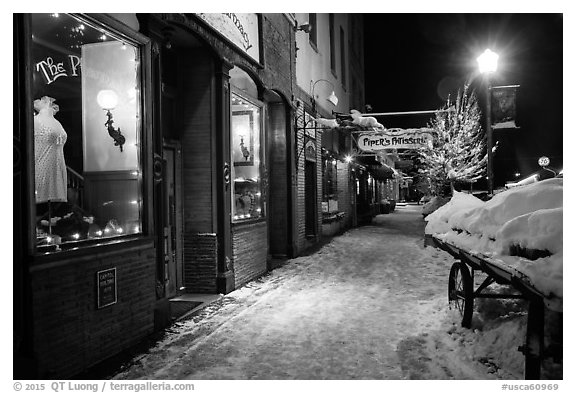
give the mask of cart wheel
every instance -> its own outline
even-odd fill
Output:
[[[465,263],[459,262],[455,262],[452,266],[450,271],[448,287],[448,298],[450,305],[454,304],[462,317],[462,321],[461,326],[467,328],[471,326],[474,299],[473,296],[473,287],[471,275]]]

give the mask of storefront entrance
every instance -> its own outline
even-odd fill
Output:
[[[317,198],[316,166],[316,162],[307,160],[305,162],[305,233],[307,238],[312,238],[316,236],[317,232]]]
[[[164,143],[163,153],[165,168],[165,175],[163,185],[162,211],[165,218],[163,230],[163,236],[165,271],[165,279],[166,297],[174,297],[183,287],[182,227],[181,178],[181,151],[180,144],[176,142]]]

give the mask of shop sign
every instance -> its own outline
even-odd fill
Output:
[[[316,161],[316,142],[315,140],[306,138],[305,147],[304,145],[305,153],[305,159],[309,161]]]
[[[257,14],[241,13],[199,13],[195,14],[245,53],[258,62],[260,62],[259,43],[259,26]]]
[[[116,268],[113,268],[97,272],[97,308],[99,309],[117,303],[117,289],[116,272]]]
[[[51,84],[59,78],[62,77],[75,77],[79,76],[78,72],[81,65],[81,57],[74,55],[68,55],[65,61],[60,62],[55,60],[49,56],[35,64],[35,70],[41,74],[47,84]]]
[[[514,129],[518,128],[516,125],[516,98],[518,85],[512,86],[496,86],[491,88],[491,97],[492,101],[491,106],[491,118],[493,129]]]
[[[388,149],[420,149],[432,147],[432,134],[430,129],[390,129],[384,132],[369,132],[359,134],[357,141],[358,146],[360,150],[373,152]]]

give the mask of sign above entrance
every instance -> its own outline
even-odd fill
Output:
[[[421,129],[389,129],[383,132],[372,132],[360,133],[357,139],[357,143],[360,150],[373,152],[388,149],[419,149],[432,147],[432,129],[423,128]]]
[[[258,62],[260,62],[259,43],[259,26],[257,14],[239,13],[197,13],[196,15],[226,38],[242,51]]]

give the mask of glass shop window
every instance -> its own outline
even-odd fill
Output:
[[[79,17],[62,14],[32,14],[32,98],[34,113],[34,137],[36,220],[37,250],[50,251],[77,246],[106,238],[114,238],[142,232],[141,136],[142,132],[140,91],[141,85],[140,54],[139,46],[125,38]]]
[[[231,95],[231,133],[232,177],[233,181],[232,188],[233,201],[232,206],[232,212],[233,222],[240,222],[263,217],[262,189],[261,182],[261,150],[260,145],[261,123],[261,106],[234,92]]]
[[[337,174],[337,165],[338,161],[336,157],[323,151],[322,158],[323,183],[322,184],[322,205],[323,213],[333,213],[338,212]]]

